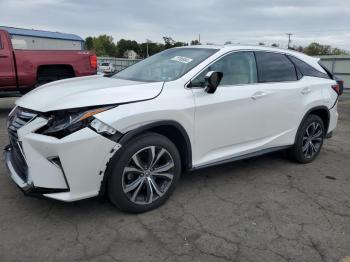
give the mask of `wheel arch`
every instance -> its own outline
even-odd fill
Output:
[[[169,120],[165,120],[163,121],[158,121],[150,123],[134,129],[124,134],[119,138],[115,141],[123,146],[132,139],[141,134],[147,132],[154,132],[163,135],[172,141],[175,145],[179,151],[181,159],[182,170],[184,171],[192,168],[192,149],[190,140],[188,135],[186,131],[182,125],[175,121]],[[101,196],[105,195],[107,188],[107,182],[110,171],[108,167],[109,161],[108,161],[106,170],[100,186],[99,195]],[[117,152],[115,156],[119,153]]]
[[[164,120],[162,121],[158,121],[147,124],[132,130],[126,133],[120,138],[118,142],[122,145],[126,144],[129,141],[136,136],[148,131],[157,133],[162,135],[166,137],[173,142],[179,151],[181,159],[182,166],[182,170],[188,170],[192,168],[192,148],[190,140],[188,135],[185,129],[182,125],[175,121],[169,120]]]
[[[324,106],[317,106],[308,110],[304,115],[299,125],[298,131],[295,137],[294,141],[296,141],[297,136],[300,131],[300,128],[302,124],[307,118],[309,115],[314,114],[320,117],[322,120],[324,124],[325,130],[325,136],[328,132],[328,130],[330,119],[330,113],[328,107]]]
[[[59,78],[60,76],[64,76],[73,77],[76,75],[73,66],[69,64],[42,64],[37,67],[36,74],[36,80],[39,81],[41,77],[47,78],[50,77],[54,77]]]

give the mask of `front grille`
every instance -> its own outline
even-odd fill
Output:
[[[12,149],[11,154],[12,164],[17,174],[25,181],[27,181],[27,174],[28,168],[26,163],[21,145],[21,143],[18,139],[18,129],[19,129],[27,124],[37,116],[35,113],[27,111],[24,109],[18,107],[10,114],[8,122],[8,129],[10,144]]]
[[[13,111],[9,117],[8,128],[10,138],[15,138],[13,139],[18,140],[18,136],[17,131],[19,129],[28,123],[32,120],[38,115],[32,112],[26,111],[24,109],[17,107],[14,112]]]

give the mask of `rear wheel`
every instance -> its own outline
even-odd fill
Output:
[[[322,148],[323,142],[325,135],[325,131],[324,124],[322,120],[319,116],[311,114],[307,118],[302,124],[298,132],[297,136],[296,141],[293,147],[290,151],[290,155],[292,159],[300,163],[308,163],[313,161],[317,156]]]
[[[155,133],[146,133],[124,145],[118,155],[112,159],[110,169],[108,180],[108,194],[112,203],[124,211],[135,213],[143,212],[151,210],[163,204],[173,191],[180,176],[181,170],[181,162],[179,153],[176,147],[170,140],[163,136]]]

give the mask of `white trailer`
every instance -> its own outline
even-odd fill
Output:
[[[10,27],[1,27],[0,25],[0,29],[6,30],[11,36],[12,44],[14,49],[39,50],[84,50],[84,40],[80,37],[76,35],[57,32],[44,31],[42,30],[26,29]]]

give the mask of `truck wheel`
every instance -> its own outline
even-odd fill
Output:
[[[122,210],[127,212],[136,213],[145,212],[158,207],[164,203],[174,190],[181,173],[181,161],[179,153],[175,145],[168,138],[156,133],[147,133],[132,140],[121,148],[121,151],[117,153],[117,156],[113,157],[109,165],[110,170],[107,183],[109,198],[113,204]]]

